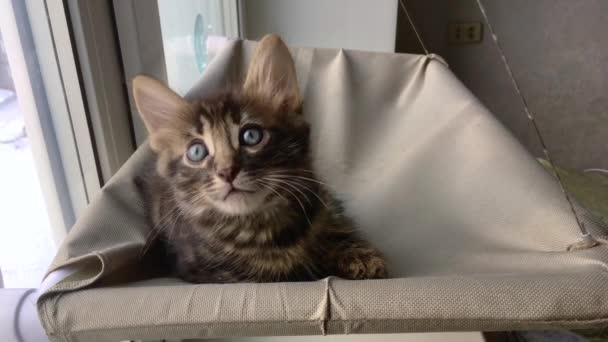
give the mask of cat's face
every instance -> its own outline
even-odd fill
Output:
[[[301,174],[308,166],[308,126],[297,113],[276,113],[262,104],[256,104],[255,100],[233,93],[229,93],[215,99],[203,101],[193,107],[193,113],[190,125],[185,126],[180,133],[178,153],[173,155],[166,175],[174,185],[180,200],[194,211],[199,210],[210,204],[226,214],[241,215],[263,209],[281,200],[280,194],[284,193],[286,177]]]
[[[150,133],[150,144],[158,156],[158,171],[173,185],[175,196],[184,209],[194,215],[202,213],[209,205],[228,215],[244,215],[264,209],[282,201],[285,195],[297,191],[287,182],[288,177],[306,177],[309,168],[308,153],[309,127],[299,113],[300,101],[293,62],[287,49],[281,41],[272,37],[261,42],[252,61],[243,88],[211,98],[189,103],[158,82],[145,76],[140,76],[134,80],[134,93],[139,110]]]

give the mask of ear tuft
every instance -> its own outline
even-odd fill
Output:
[[[243,88],[245,93],[250,96],[256,97],[269,104],[278,111],[298,112],[302,102],[298,86],[295,65],[288,48],[279,36],[274,34],[267,35],[259,42],[251,62],[249,68]]]

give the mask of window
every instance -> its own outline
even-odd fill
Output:
[[[62,1],[3,1],[0,10],[0,30],[2,37],[1,78],[0,128],[3,142],[0,146],[0,243],[0,265],[5,287],[37,287],[56,250],[56,246],[62,241],[77,216],[81,214],[101,185],[89,127]]]

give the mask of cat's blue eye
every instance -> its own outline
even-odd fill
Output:
[[[262,141],[263,136],[263,132],[262,128],[253,126],[255,127],[249,127],[244,129],[241,133],[241,144],[248,146],[254,146],[258,144]]]
[[[188,149],[186,153],[187,158],[191,161],[194,162],[199,162],[203,160],[208,154],[208,152],[206,146],[201,142],[196,142],[198,143],[193,143]]]

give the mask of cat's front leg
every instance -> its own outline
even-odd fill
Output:
[[[378,250],[372,247],[366,241],[356,241],[345,243],[336,251],[335,258],[336,262],[337,276],[347,279],[355,280],[368,279],[380,279],[387,278],[388,274],[385,258]]]

